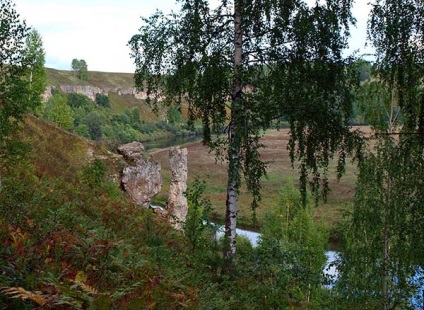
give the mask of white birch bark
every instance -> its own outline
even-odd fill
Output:
[[[232,263],[236,250],[236,234],[238,203],[239,177],[240,169],[240,149],[239,136],[242,134],[238,125],[239,114],[242,110],[241,106],[242,86],[242,47],[243,43],[242,38],[242,24],[241,10],[242,0],[236,0],[234,6],[234,64],[235,74],[233,84],[231,118],[231,122],[229,128],[229,142],[228,159],[229,157],[226,209],[225,234],[228,243],[224,256],[226,263],[224,269],[224,273],[230,274],[232,269]]]

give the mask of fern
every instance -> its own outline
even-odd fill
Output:
[[[0,291],[4,294],[8,295],[12,298],[20,298],[25,301],[26,300],[30,300],[36,303],[41,306],[45,305],[47,303],[47,299],[46,298],[42,293],[38,291],[34,292],[28,291],[21,287],[5,287]]]
[[[76,284],[85,292],[91,294],[98,294],[98,290],[91,286],[86,284],[83,282],[79,282],[75,281]]]

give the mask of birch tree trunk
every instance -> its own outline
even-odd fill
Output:
[[[241,147],[240,143],[242,132],[240,126],[240,114],[242,111],[242,71],[243,67],[242,58],[242,47],[243,43],[242,36],[242,29],[241,25],[242,21],[241,11],[242,7],[242,0],[236,0],[234,6],[234,73],[231,112],[231,118],[228,131],[229,139],[228,155],[229,165],[227,170],[228,174],[227,194],[226,205],[225,231],[226,245],[224,256],[225,263],[223,273],[228,274],[232,274],[234,256],[236,251],[236,232],[238,205],[238,195],[240,179],[241,159],[240,154]]]
[[[390,261],[389,254],[389,232],[390,218],[391,200],[390,196],[392,188],[391,187],[391,176],[389,175],[389,171],[387,178],[388,178],[387,182],[386,197],[385,214],[383,234],[383,255],[382,278],[382,285],[383,305],[383,309],[388,310],[389,308],[388,283],[389,279],[389,265]]]

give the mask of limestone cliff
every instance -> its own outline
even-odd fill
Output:
[[[107,95],[111,92],[117,93],[119,95],[131,95],[138,99],[146,99],[148,95],[144,92],[138,92],[135,87],[131,88],[122,88],[118,87],[112,88],[101,88],[93,86],[73,85],[60,85],[59,88],[62,92],[67,93],[76,93],[84,95],[88,97],[94,101],[96,97],[96,94],[100,94]],[[53,86],[48,85],[43,95],[43,100],[47,101],[51,98]]]

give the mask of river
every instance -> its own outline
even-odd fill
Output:
[[[194,142],[200,141],[203,137],[199,135],[194,135],[196,136],[175,137],[165,139],[161,139],[143,142],[146,151],[154,149],[159,149],[171,147]]]

